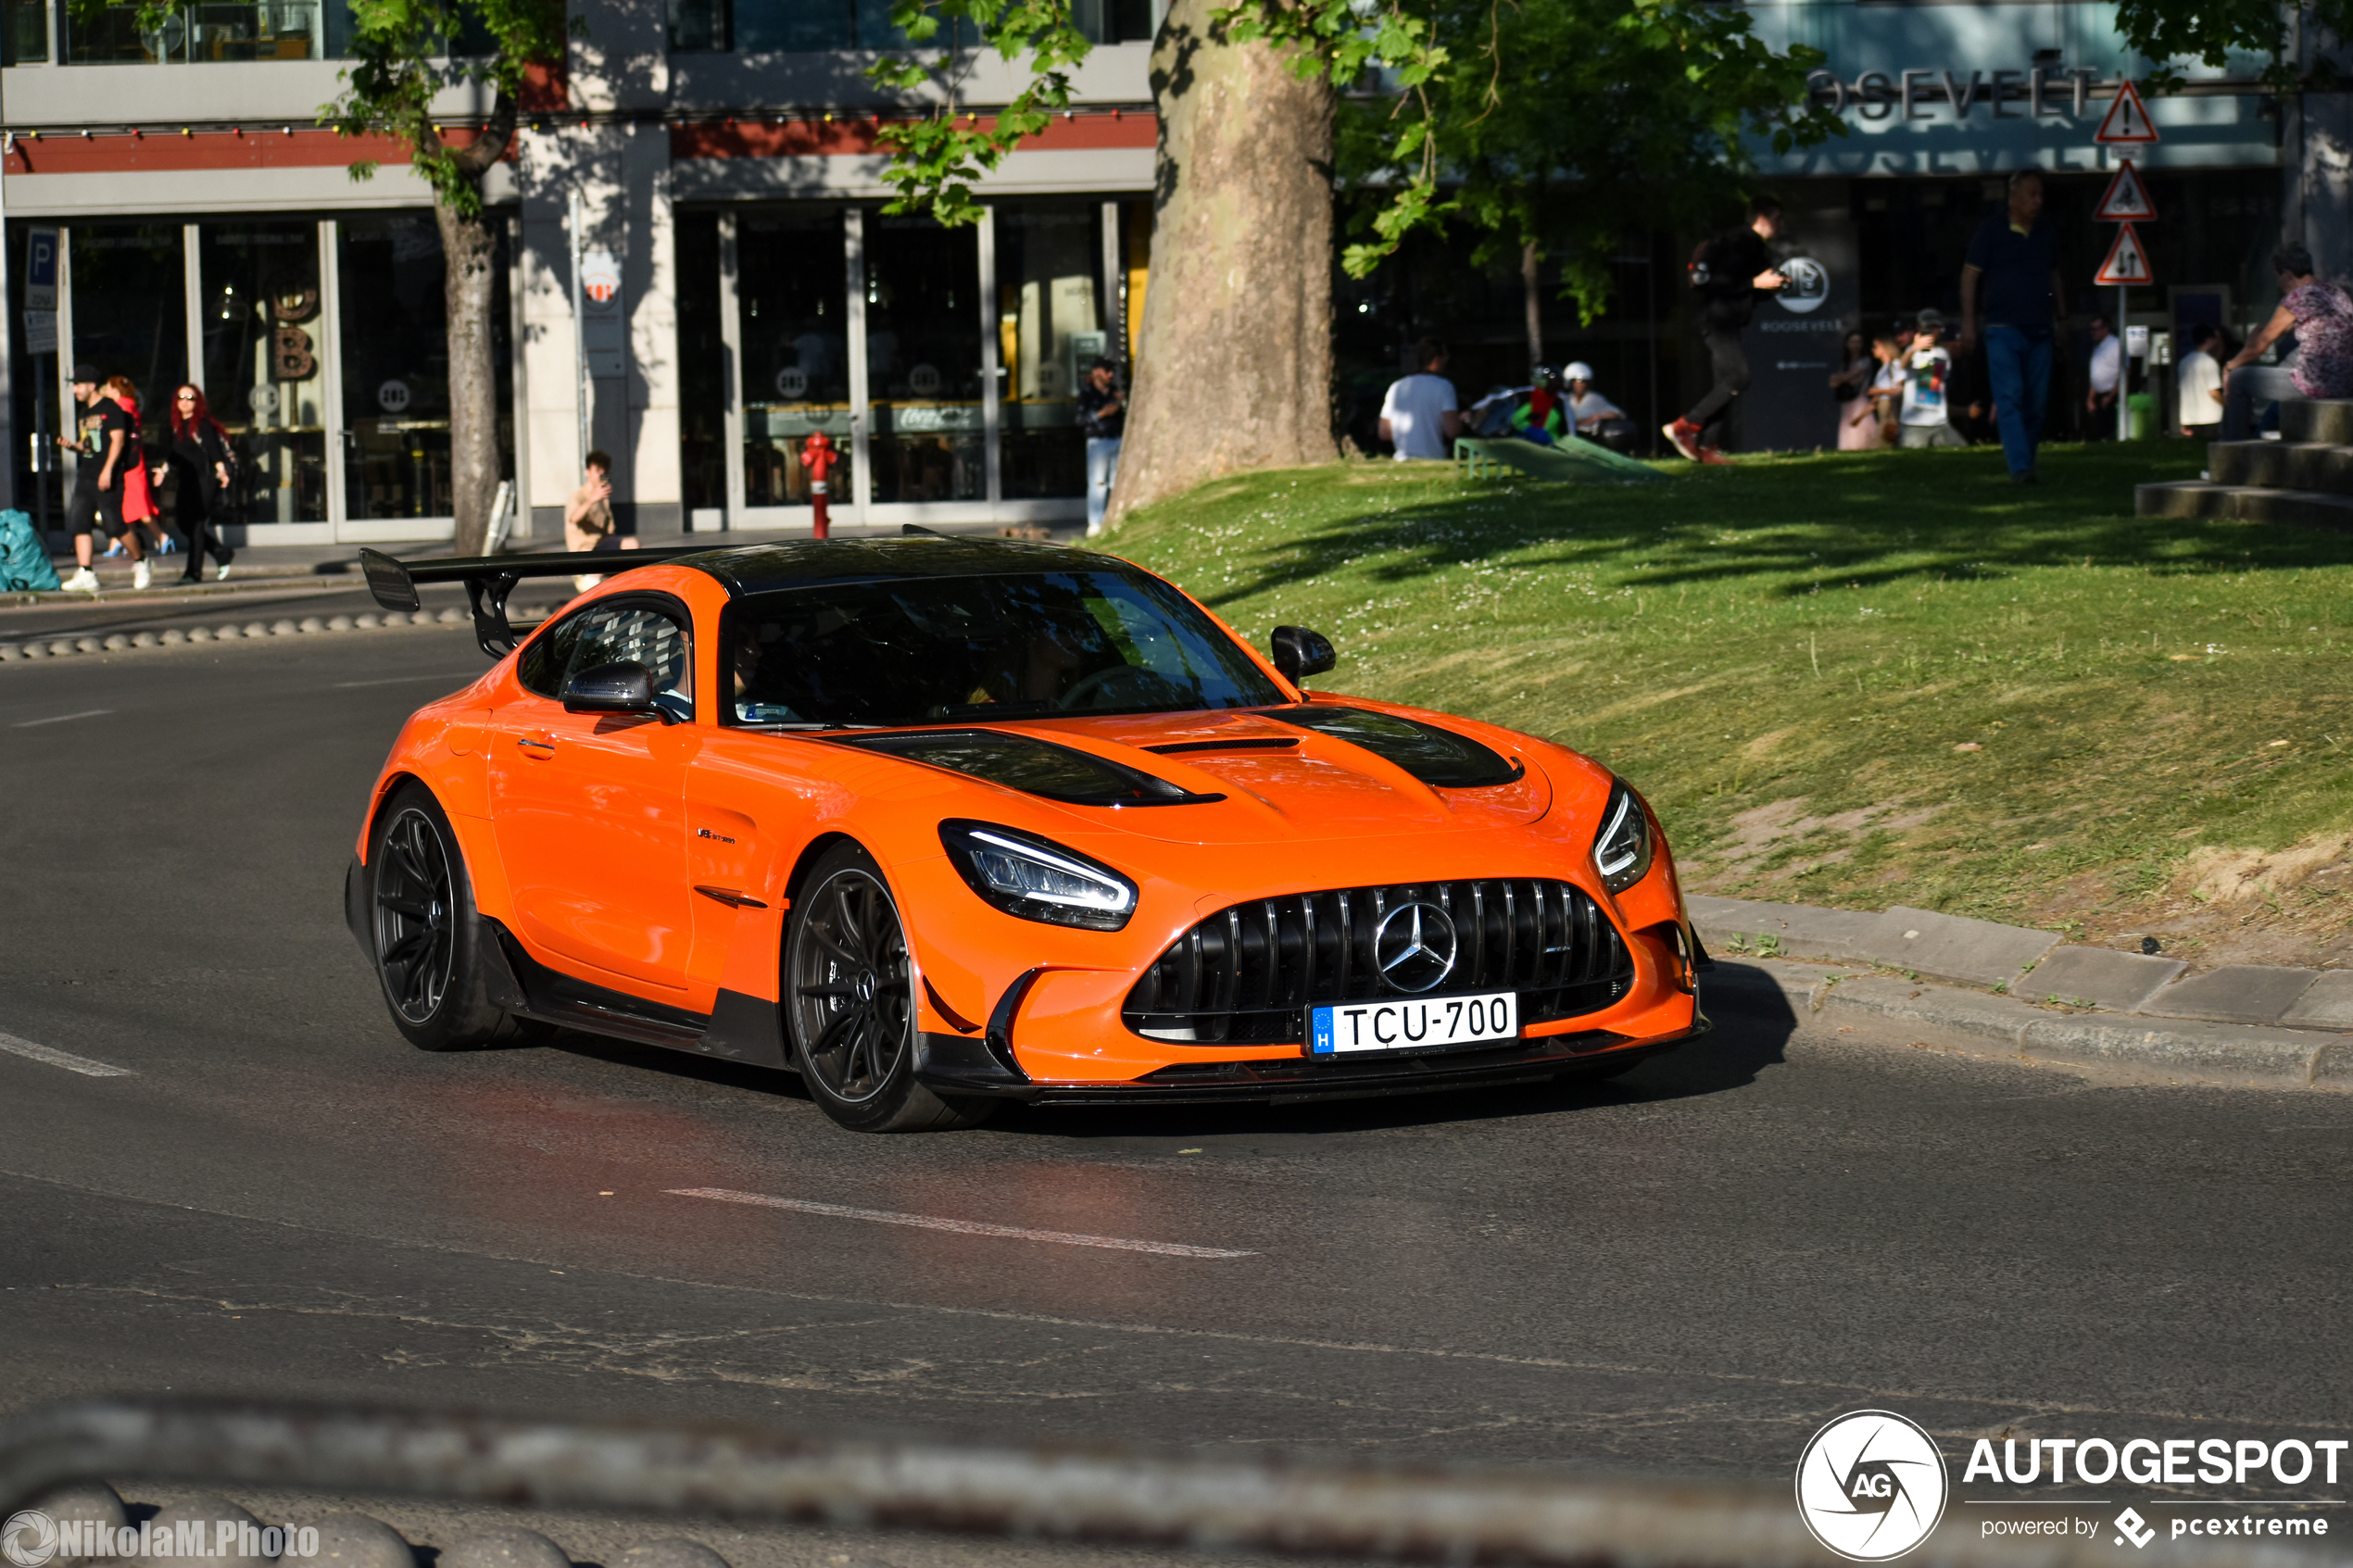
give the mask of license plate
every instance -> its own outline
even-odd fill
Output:
[[[1505,992],[1469,997],[1419,997],[1313,1008],[1307,1054],[1325,1055],[1426,1049],[1517,1037],[1516,993]]]

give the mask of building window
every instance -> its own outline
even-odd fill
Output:
[[[198,232],[198,306],[205,389],[211,413],[225,428],[240,458],[233,520],[250,524],[324,521],[328,516],[325,467],[325,327],[320,285],[318,229],[311,221],[241,220],[203,225]],[[76,278],[77,328],[83,290]]]
[[[667,22],[669,49],[673,53],[723,52],[731,48],[732,8],[727,0],[668,0]]]
[[[1152,41],[1156,26],[1154,0],[1074,0],[1072,7],[1074,22],[1089,41],[1100,45]]]
[[[697,513],[724,508],[727,505],[726,448],[725,436],[729,372],[719,287],[721,262],[718,217],[714,212],[687,210],[677,213],[675,231],[678,383],[683,499],[691,529]]]
[[[1084,437],[1077,425],[1076,391],[1088,361],[1111,352],[1099,276],[1101,256],[1100,202],[999,206],[994,218],[997,260],[1002,495],[1010,499],[1082,496],[1086,486]]]
[[[873,497],[876,503],[979,500],[986,495],[977,233],[972,228],[944,229],[930,220],[868,214],[864,221],[866,342]]]
[[[0,67],[47,63],[50,58],[49,30],[51,8],[46,0],[0,0]]]
[[[735,46],[746,53],[828,51],[855,47],[856,28],[853,0],[735,0],[730,33]],[[714,6],[725,6],[729,0],[700,0]],[[681,4],[693,4],[698,0],[681,0]]]
[[[330,6],[341,12],[345,0],[207,0],[169,12],[161,26],[151,31],[139,27],[137,5],[111,4],[93,13],[68,13],[69,64],[148,62],[196,63],[325,58],[326,27],[347,32],[345,18],[323,15]]]
[[[737,287],[743,367],[745,496],[748,507],[802,505],[811,499],[799,451],[810,434],[822,429],[846,456],[851,447],[843,220],[838,211],[809,216],[781,214],[748,216],[739,224],[737,245]],[[837,480],[828,480],[835,494],[848,488]]]
[[[339,223],[338,260],[346,516],[357,519],[445,518],[452,515],[450,413],[444,257],[435,220],[427,210],[371,212]],[[493,263],[492,342],[501,452],[510,452],[511,351],[508,329],[506,241],[503,232]]]

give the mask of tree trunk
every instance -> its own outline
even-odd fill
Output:
[[[1154,234],[1132,398],[1110,516],[1234,471],[1323,462],[1334,458],[1331,331],[1333,93],[1323,80],[1301,81],[1273,47],[1228,44],[1209,19],[1222,0],[1173,0],[1155,44],[1151,73],[1159,118]]]
[[[1531,379],[1536,369],[1544,359],[1541,300],[1540,282],[1540,259],[1536,243],[1532,239],[1524,241],[1520,263],[1524,292],[1524,312]]]
[[[493,345],[497,219],[479,210],[469,218],[438,202],[435,208],[446,264],[445,288],[451,445],[451,484],[456,526],[454,553],[460,558],[484,554],[501,466],[497,432],[498,390]]]

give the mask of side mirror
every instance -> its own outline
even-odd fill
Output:
[[[676,721],[656,703],[650,672],[640,662],[622,661],[593,667],[572,677],[563,687],[562,699],[566,711],[580,713],[648,714],[658,717],[666,724]]]
[[[1330,671],[1336,665],[1336,653],[1330,641],[1322,634],[1307,628],[1293,626],[1276,626],[1271,640],[1272,659],[1279,672],[1295,684],[1303,677]]]

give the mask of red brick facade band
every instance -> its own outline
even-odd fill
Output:
[[[393,167],[408,163],[409,144],[392,136],[348,137],[320,128],[254,127],[181,132],[153,131],[111,132],[84,137],[75,133],[18,134],[0,165],[6,175],[82,174],[335,167],[370,159]],[[881,120],[849,117],[830,119],[740,119],[674,124],[668,129],[673,159],[856,156],[876,154]],[[1056,119],[1047,130],[1022,142],[1023,151],[1086,151],[1151,148],[1156,143],[1156,118],[1148,111],[1113,110]],[[452,145],[466,145],[476,132],[457,128],[446,134]]]

